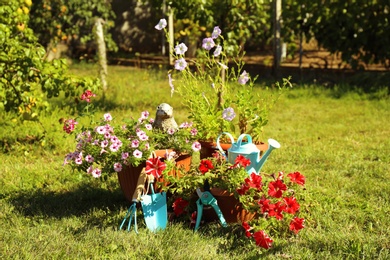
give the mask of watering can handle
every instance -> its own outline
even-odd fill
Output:
[[[242,140],[245,138],[243,137],[247,137],[247,143],[252,143],[252,139],[250,135],[248,134],[241,134],[238,139],[237,141],[237,145],[240,146],[241,146]]]
[[[217,139],[216,144],[217,142],[217,147],[222,154],[226,157],[226,155],[224,151],[220,145],[220,137],[225,134],[226,135],[230,138],[232,146],[234,142],[234,138],[233,137],[230,133],[224,132],[220,134]]]

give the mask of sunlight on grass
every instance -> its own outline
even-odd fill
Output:
[[[0,229],[0,258],[43,259],[49,258],[64,259],[86,258],[131,259],[256,259],[390,259],[390,185],[388,181],[390,177],[390,102],[387,95],[375,100],[368,95],[355,92],[335,93],[320,86],[297,86],[283,96],[270,113],[270,120],[263,133],[264,141],[272,137],[280,142],[281,148],[273,152],[262,170],[268,173],[280,171],[290,172],[299,171],[307,177],[306,189],[298,198],[301,203],[301,214],[306,220],[306,228],[294,237],[275,237],[274,248],[264,252],[244,237],[239,226],[231,225],[225,230],[217,224],[203,224],[198,232],[194,233],[187,223],[170,223],[166,230],[153,234],[146,229],[139,209],[139,234],[117,230],[128,206],[119,188],[116,175],[111,175],[105,183],[62,166],[65,154],[74,148],[74,137],[64,135],[59,118],[70,117],[72,101],[59,98],[53,103],[54,110],[41,119],[42,125],[35,122],[18,123],[12,120],[14,116],[3,113],[1,121],[3,130],[0,134],[2,147],[0,173],[0,225],[7,228]],[[96,121],[104,112],[111,112],[113,116],[120,118],[139,115],[141,111],[148,110],[153,114],[157,105],[165,101],[174,107],[177,122],[188,120],[178,97],[171,98],[165,71],[149,71],[117,66],[109,68],[109,88],[104,99],[96,101],[98,111]],[[77,65],[72,67],[72,72],[81,75],[96,75],[96,66]],[[33,139],[41,134],[42,126],[46,131],[45,138],[41,140]],[[256,89],[269,94],[273,92],[260,86]]]

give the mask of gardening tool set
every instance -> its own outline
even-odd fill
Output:
[[[134,220],[134,229],[137,234],[137,203],[141,202],[142,209],[146,226],[150,231],[155,232],[166,228],[168,220],[166,192],[155,193],[154,188],[154,179],[153,175],[146,175],[144,168],[138,179],[136,189],[133,195],[132,205],[129,208],[119,228],[121,230],[127,219],[129,220],[127,229],[129,232],[133,218]],[[240,135],[236,143],[230,133],[223,132],[217,139],[217,146],[220,151],[230,163],[234,164],[235,159],[238,155],[242,155],[252,162],[246,169],[249,174],[253,172],[259,174],[261,169],[272,151],[276,149],[280,148],[280,144],[274,139],[268,139],[269,147],[262,157],[258,148],[252,142],[251,136],[247,134]],[[199,198],[196,202],[197,208],[197,216],[194,231],[198,231],[202,218],[204,206],[213,208],[217,215],[223,227],[228,227],[222,212],[219,207],[216,198],[211,194],[209,185],[206,180],[202,191],[198,188],[196,191]],[[232,145],[228,150],[227,155],[221,147],[219,142],[222,135],[226,135],[230,138]],[[145,189],[145,181],[147,181],[147,189]],[[151,194],[148,194],[150,188]],[[246,138],[246,142],[242,141]]]

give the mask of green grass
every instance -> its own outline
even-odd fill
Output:
[[[68,107],[71,103],[60,98],[52,102],[57,107],[42,118],[42,124],[47,133],[44,139],[38,139],[43,127],[35,122],[18,123],[12,116],[1,112],[0,188],[0,259],[86,259],[259,259],[390,259],[390,253],[390,137],[390,102],[386,90],[366,93],[345,86],[329,89],[319,86],[297,86],[286,94],[270,113],[270,121],[264,132],[264,139],[273,138],[279,141],[282,147],[272,153],[262,170],[269,172],[284,171],[299,171],[307,177],[306,189],[301,195],[301,214],[306,220],[306,228],[294,237],[274,237],[274,247],[267,251],[261,250],[243,236],[239,226],[231,225],[225,230],[217,224],[204,224],[196,234],[185,223],[170,223],[166,230],[156,234],[150,233],[142,222],[142,215],[139,209],[139,234],[117,230],[129,205],[124,199],[114,175],[104,182],[73,172],[68,168],[62,166],[64,155],[73,149],[74,143],[71,137],[64,135],[58,120],[74,111]],[[179,122],[184,121],[186,114],[177,97],[171,98],[163,71],[148,71],[125,67],[109,67],[109,77],[110,89],[105,98],[97,101],[98,115],[108,111],[117,117],[135,116],[144,110],[154,111],[158,103],[167,102],[173,106]],[[96,75],[96,67],[76,65],[71,72],[86,75]],[[268,95],[273,90],[258,89]]]

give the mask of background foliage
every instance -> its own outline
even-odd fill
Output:
[[[66,97],[75,97],[79,95],[83,89],[96,89],[99,85],[96,80],[89,78],[82,78],[67,75],[67,65],[65,60],[54,60],[50,63],[44,59],[46,52],[43,46],[39,44],[32,29],[28,25],[30,8],[32,4],[30,0],[14,0],[6,1],[2,0],[0,7],[0,110],[11,111],[17,112],[22,119],[37,119],[40,111],[50,109],[49,104],[45,98],[58,97],[62,91]]]

